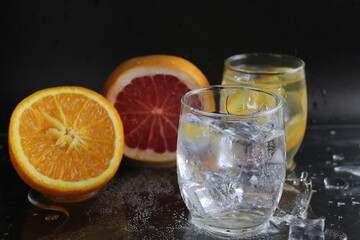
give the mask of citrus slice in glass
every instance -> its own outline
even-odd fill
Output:
[[[286,148],[287,152],[288,152],[301,143],[302,140],[304,136],[306,128],[306,118],[301,118],[301,116],[299,115],[294,117],[289,121],[288,122],[286,126]]]

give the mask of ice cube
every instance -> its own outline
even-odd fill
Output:
[[[304,219],[294,218],[290,220],[289,240],[324,240],[325,238],[324,228],[325,224],[325,219]]]
[[[238,182],[235,182],[230,184],[229,193],[229,197],[233,200],[237,202],[238,202],[242,201],[244,193],[244,190],[242,184]]]
[[[270,163],[275,164],[285,164],[285,155],[281,148],[278,148],[275,152],[271,158]]]
[[[232,167],[234,164],[234,157],[232,152],[233,146],[233,142],[229,136],[225,134],[219,134],[216,136],[214,136],[212,143],[212,150],[214,155],[217,160],[217,164],[219,168],[223,168]]]
[[[195,209],[195,211],[201,215],[206,216],[206,215],[211,216],[218,216],[226,209],[228,200],[227,201],[228,189],[226,184],[207,184],[201,183],[203,184],[195,184],[187,188],[183,188],[184,192],[187,196]]]
[[[311,180],[308,176],[307,172],[302,172],[300,178],[292,174],[288,175],[284,185],[283,192],[279,203],[273,217],[272,216],[272,221],[277,225],[283,224],[288,225],[293,218],[300,218],[304,219],[307,218],[308,211],[308,207],[311,199],[312,193],[312,184]]]
[[[215,129],[218,133],[222,133],[235,140],[246,140],[248,141],[253,139],[263,131],[261,130],[264,130],[259,127],[260,126],[258,122],[254,120],[248,121],[240,121],[236,120],[236,121],[213,120],[210,124],[211,127]]]

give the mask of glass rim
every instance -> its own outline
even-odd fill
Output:
[[[252,87],[247,85],[237,84],[225,84],[221,85],[212,85],[191,90],[184,94],[181,98],[181,105],[187,109],[190,112],[194,114],[203,116],[211,118],[240,119],[251,119],[268,115],[272,114],[276,112],[283,107],[284,103],[282,97],[278,94],[270,90],[263,88],[256,87]],[[254,113],[248,114],[237,114],[215,113],[211,112],[202,110],[192,107],[184,101],[190,96],[208,90],[215,89],[217,88],[227,88],[243,90],[248,90],[260,92],[267,94],[271,96],[275,99],[277,103],[275,107],[261,112],[258,111]]]
[[[293,73],[305,68],[305,62],[301,59],[297,57],[291,55],[275,53],[243,53],[239,54],[233,55],[225,59],[224,63],[225,67],[231,70],[238,72],[247,74],[262,75],[284,75]],[[286,71],[281,71],[274,73],[263,71],[254,71],[242,69],[242,67],[236,67],[231,65],[232,61],[241,59],[245,59],[249,57],[257,57],[260,56],[264,56],[271,57],[279,59],[287,59],[299,62],[299,66]]]

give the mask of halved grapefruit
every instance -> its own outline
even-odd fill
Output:
[[[174,162],[176,155],[177,131],[181,104],[180,100],[183,94],[193,89],[209,85],[205,75],[192,63],[180,57],[165,55],[149,55],[130,59],[122,63],[111,73],[106,82],[104,87],[103,94],[115,107],[119,113],[124,127],[125,140],[124,155],[134,160],[142,162],[153,163],[160,165],[169,162]]]

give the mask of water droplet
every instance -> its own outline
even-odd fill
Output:
[[[349,183],[341,179],[337,178],[325,178],[324,180],[325,188],[328,189],[347,189],[349,187]]]
[[[312,104],[314,109],[317,110],[315,109],[320,109],[321,108],[317,102],[313,102],[313,104]]]
[[[340,206],[344,206],[347,205],[343,202],[338,202],[337,204],[338,208]]]
[[[356,176],[360,176],[360,166],[339,166],[334,168],[334,170],[337,172],[345,172],[350,173]],[[351,175],[350,177],[352,177]]]
[[[321,89],[321,95],[325,97],[327,93],[326,89]]]
[[[360,202],[358,201],[352,201],[352,204],[353,206],[360,205]]]
[[[337,134],[338,133],[334,130],[330,130],[329,132],[331,136],[332,135],[333,136]]]
[[[346,234],[338,230],[333,229],[329,228],[328,227],[325,231],[326,240],[327,239],[332,239],[343,240],[347,240],[348,238]],[[330,224],[330,227],[334,227],[335,226],[334,224]]]
[[[59,215],[57,214],[47,214],[49,215],[45,216],[45,220],[49,221],[53,221],[58,219],[59,217]]]
[[[335,161],[341,161],[345,159],[345,157],[341,154],[334,154],[333,156],[332,154],[332,159]]]
[[[344,216],[338,216],[338,220],[341,220],[343,217]]]

